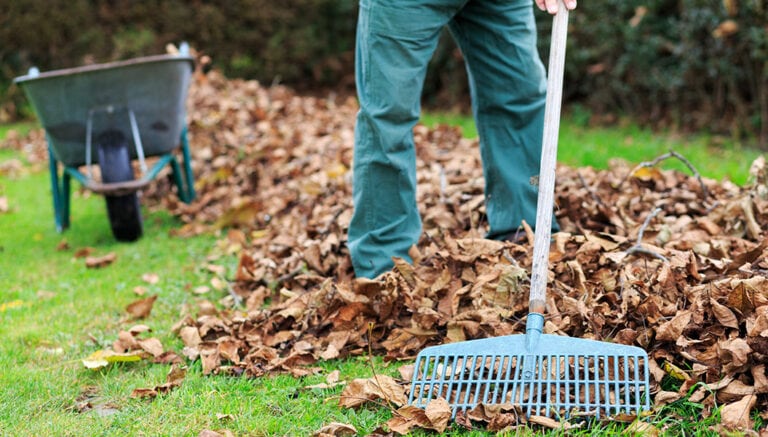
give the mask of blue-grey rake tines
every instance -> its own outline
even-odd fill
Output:
[[[553,22],[549,65],[543,141],[530,295],[530,305],[525,335],[515,335],[428,347],[417,355],[409,400],[410,404],[424,408],[434,399],[443,398],[448,401],[454,416],[458,411],[470,409],[479,404],[508,404],[520,407],[526,416],[533,415],[566,418],[577,412],[598,417],[620,414],[639,415],[642,411],[650,409],[648,354],[639,347],[547,334],[543,333],[551,223],[553,206],[557,145],[568,13],[561,1]]]
[[[544,317],[540,314],[529,314],[526,334],[468,341],[426,348],[417,357],[409,400],[410,404],[425,408],[430,401],[439,398],[447,399],[454,416],[458,411],[471,409],[478,404],[502,404],[519,406],[527,417],[533,415],[566,418],[577,412],[598,417],[613,416],[619,414],[637,415],[650,408],[649,399],[647,353],[638,347],[541,333]]]

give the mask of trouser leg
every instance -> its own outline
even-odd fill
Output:
[[[519,228],[523,219],[533,227],[536,220],[537,186],[536,182],[540,164],[546,84],[546,73],[536,48],[536,31],[531,0],[476,0],[468,2],[450,23],[451,31],[464,54],[470,82],[474,114],[478,128],[485,181],[486,208],[490,229],[488,238],[499,238]]]
[[[440,32],[453,14],[446,5],[456,2],[455,9],[464,1],[442,0],[361,0],[358,22],[356,56],[356,80],[360,109],[356,121],[353,172],[353,193],[354,211],[348,233],[348,244],[356,276],[373,277],[393,267],[392,256],[408,259],[408,249],[419,240],[422,228],[416,198],[416,157],[412,131],[419,118],[421,93],[427,66],[436,46]]]

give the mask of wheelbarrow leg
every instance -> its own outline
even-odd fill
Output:
[[[71,175],[65,171],[62,177],[62,190],[61,194],[62,208],[62,225],[64,229],[68,229],[70,226],[71,182]]]
[[[185,126],[182,131],[181,136],[181,145],[183,157],[184,173],[184,183],[186,187],[186,200],[182,199],[185,203],[188,203],[195,199],[196,195],[194,184],[194,178],[191,163],[191,154],[187,134],[188,128]]]
[[[53,203],[55,224],[57,232],[61,233],[69,227],[69,199],[70,179],[64,171],[62,184],[59,183],[58,162],[55,157],[50,146],[48,146],[49,162],[49,168],[51,184],[51,188]]]
[[[190,203],[191,199],[190,198],[187,190],[182,176],[182,172],[178,161],[175,156],[171,156],[170,163],[172,171],[172,175],[175,186],[176,184],[179,199],[185,203]]]

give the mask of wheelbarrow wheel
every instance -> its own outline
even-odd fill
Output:
[[[108,130],[97,137],[97,151],[103,183],[111,183],[131,181],[134,177],[127,140],[121,132],[114,130]],[[141,237],[143,226],[139,201],[136,191],[128,194],[114,195],[105,195],[107,210],[113,235],[119,241],[134,241]]]

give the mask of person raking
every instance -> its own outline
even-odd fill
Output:
[[[413,129],[420,116],[420,100],[428,63],[434,52],[442,30],[446,25],[463,54],[468,74],[474,116],[478,130],[485,183],[485,203],[489,229],[487,238],[503,239],[519,230],[523,220],[535,224],[537,187],[530,183],[539,171],[546,90],[546,72],[538,53],[533,5],[552,14],[556,13],[559,4],[574,10],[577,0],[476,0],[361,0],[357,27],[355,73],[360,108],[356,120],[353,165],[353,213],[348,232],[348,245],[356,277],[373,278],[393,268],[393,256],[411,261],[407,251],[421,238],[422,226],[416,199],[416,158]]]

